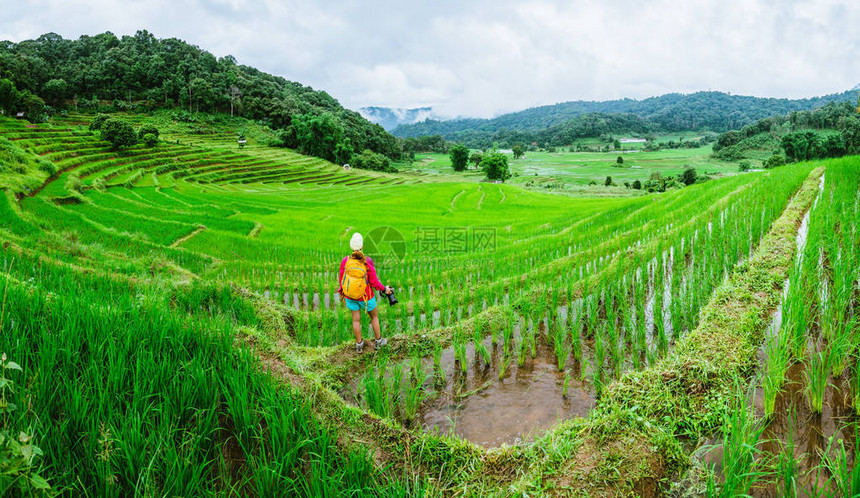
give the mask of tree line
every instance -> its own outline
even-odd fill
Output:
[[[819,108],[807,111],[795,111],[785,115],[768,117],[737,130],[731,130],[719,135],[714,145],[713,152],[715,157],[731,160],[741,160],[747,150],[772,148],[785,154],[784,160],[797,161],[835,157],[860,153],[860,99],[857,104],[850,102],[830,103]],[[780,159],[773,159],[769,164],[778,164]]]
[[[369,122],[356,112],[345,108],[328,93],[240,64],[231,56],[217,58],[210,53],[176,38],[159,39],[143,29],[132,36],[117,37],[111,32],[69,40],[53,33],[17,43],[0,41],[0,108],[9,116],[23,111],[31,121],[39,121],[66,108],[92,112],[117,111],[135,112],[163,108],[183,109],[188,112],[228,113],[261,122],[276,131],[281,140],[277,145],[294,146],[310,154],[330,160],[346,159],[348,150],[360,155],[365,151],[398,160],[402,152],[401,143],[380,126]]]
[[[687,95],[671,94],[640,100],[626,99],[600,102],[578,101],[538,107],[504,115],[490,119],[466,119],[446,121],[427,120],[409,125],[402,125],[392,131],[396,136],[405,137],[440,135],[449,140],[466,142],[467,137],[492,137],[495,133],[522,131],[536,132],[561,125],[580,115],[591,114],[628,114],[641,118],[647,122],[652,132],[658,133],[707,130],[718,132],[741,128],[763,118],[821,107],[831,101],[837,102],[852,101],[856,98],[856,93],[851,91],[820,97],[793,100],[730,95],[722,92],[699,92]],[[503,140],[490,138],[499,142]]]
[[[466,130],[444,135],[440,133],[414,137],[404,137],[404,143],[423,148],[415,149],[426,152],[436,152],[446,141],[462,143],[470,148],[485,149],[495,145],[504,148],[511,148],[516,144],[524,144],[542,148],[566,146],[572,145],[577,139],[628,133],[638,135],[650,134],[656,129],[645,120],[632,114],[587,113],[573,118],[557,125],[537,131],[505,129],[493,132],[485,130]]]

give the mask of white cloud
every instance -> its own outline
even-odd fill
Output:
[[[427,3],[287,0],[218,0],[179,2],[161,0],[114,2],[87,0],[24,0],[0,11],[0,39],[19,41],[53,31],[70,38],[107,31],[123,36],[145,28],[157,36],[181,38],[219,56],[234,55],[240,62],[329,92],[350,108],[372,105],[407,107],[433,105],[442,115],[486,116],[531,106],[577,99],[596,100],[626,97],[641,98],[669,92],[688,92],[712,89],[759,96],[804,97],[841,91],[860,83],[855,57],[860,49],[860,3],[848,1],[697,0],[515,1],[511,0],[459,2],[448,0]]]

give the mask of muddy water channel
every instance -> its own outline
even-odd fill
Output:
[[[421,427],[424,431],[457,436],[487,448],[527,441],[564,419],[587,414],[594,404],[595,393],[581,362],[571,357],[564,370],[559,372],[557,355],[542,335],[534,338],[534,357],[529,344],[520,356],[516,344],[522,340],[518,332],[507,348],[501,335],[494,344],[492,337],[484,337],[479,350],[473,342],[465,344],[459,354],[455,346],[438,351],[430,358],[414,357],[386,367],[383,382],[379,363],[352,380],[341,394],[348,401],[378,412],[378,404],[372,400],[374,387],[386,383],[390,398],[400,397],[389,410],[391,415],[410,427]],[[420,388],[420,403],[412,411],[409,400],[411,388]]]
[[[484,447],[493,447],[525,441],[551,427],[561,420],[575,416],[584,416],[594,404],[594,390],[581,377],[581,364],[574,361],[568,373],[558,371],[555,353],[542,339],[537,341],[535,358],[526,353],[521,367],[516,357],[511,357],[503,375],[499,376],[500,364],[505,361],[501,344],[492,345],[489,339],[484,344],[490,352],[491,363],[486,364],[480,355],[476,358],[474,346],[467,349],[467,373],[463,372],[452,348],[445,350],[440,358],[445,380],[435,397],[426,401],[420,408],[416,421],[425,431],[451,433]],[[566,375],[568,382],[566,396],[563,391]]]
[[[820,414],[814,413],[809,408],[804,391],[805,366],[801,363],[795,363],[788,370],[783,393],[777,397],[774,412],[769,420],[761,438],[764,442],[760,446],[764,456],[789,453],[793,456],[797,471],[797,489],[801,496],[834,496],[835,489],[828,482],[829,474],[824,470],[822,457],[828,450],[830,445],[842,440],[848,455],[849,468],[853,467],[856,457],[853,453],[856,435],[852,424],[856,419],[851,403],[849,383],[846,375],[831,380],[834,384],[826,390],[824,408]],[[751,491],[752,497],[775,498],[785,495],[776,483],[763,485]],[[760,397],[756,397],[756,411],[758,416],[764,415]],[[790,436],[794,447],[786,446]]]

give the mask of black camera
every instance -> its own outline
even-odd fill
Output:
[[[385,294],[383,291],[383,294],[388,300],[389,305],[391,306],[395,305],[399,302],[398,301],[394,294],[394,290],[392,287],[391,290],[392,292],[389,294]]]

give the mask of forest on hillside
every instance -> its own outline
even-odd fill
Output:
[[[736,96],[721,92],[699,92],[687,95],[671,94],[641,100],[625,99],[601,102],[569,102],[533,108],[488,119],[466,119],[447,121],[426,120],[422,122],[398,127],[392,133],[399,137],[410,137],[439,135],[450,141],[458,141],[472,147],[483,147],[494,142],[501,144],[518,142],[527,143],[536,142],[542,146],[570,144],[572,138],[624,132],[638,134],[709,130],[717,133],[740,128],[767,117],[809,110],[834,102],[856,101],[857,91],[851,91],[825,96],[798,100]]]
[[[809,111],[795,111],[788,114],[768,117],[737,130],[730,130],[718,136],[713,148],[713,155],[718,158],[730,160],[742,160],[752,151],[772,150],[776,153],[770,162],[799,161],[828,158],[860,153],[860,102],[831,103]],[[779,157],[783,151],[785,157]]]
[[[132,36],[118,37],[110,32],[69,40],[53,33],[17,43],[0,41],[0,108],[8,115],[22,111],[30,121],[41,121],[69,107],[79,111],[107,112],[114,111],[138,112],[161,108],[173,108],[189,112],[228,113],[261,122],[276,131],[282,145],[333,161],[344,155],[344,151],[357,153],[367,150],[395,159],[400,157],[401,149],[397,140],[380,126],[369,122],[356,112],[345,108],[328,93],[240,64],[231,56],[218,58],[203,49],[175,38],[159,39],[143,29]]]

